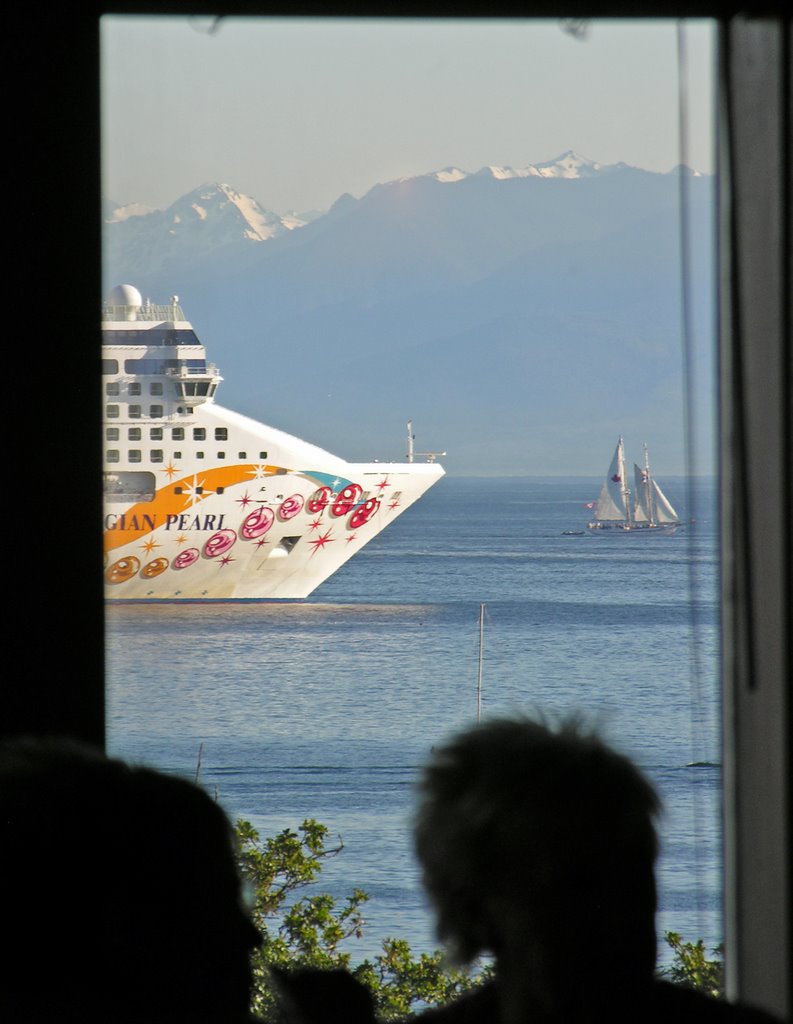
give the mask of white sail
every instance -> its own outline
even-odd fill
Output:
[[[648,470],[642,468],[634,463],[635,498],[634,521],[638,523],[653,522],[653,513],[650,494],[650,479]]]
[[[627,501],[629,493],[625,477],[625,468],[623,439],[620,437],[598,498],[594,517],[596,521],[605,522],[619,521],[624,522],[630,519]]]
[[[616,531],[646,535],[672,533],[679,527],[680,521],[675,510],[651,475],[647,445],[644,445],[644,466],[634,463],[634,476],[633,497],[627,483],[623,438],[620,437],[596,503],[594,516],[588,527],[591,531],[609,533]]]
[[[679,518],[675,510],[664,494],[657,482],[653,479],[652,484],[655,494],[655,499],[656,521],[660,523],[675,523],[679,522]]]

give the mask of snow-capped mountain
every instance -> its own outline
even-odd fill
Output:
[[[304,226],[306,222],[293,215],[280,216],[264,208],[253,198],[237,191],[227,184],[213,183],[203,185],[177,200],[165,210],[154,210],[135,204],[120,206],[114,204],[105,217],[105,262],[111,265],[120,262],[133,268],[146,266],[149,272],[173,265],[187,265],[212,253],[271,240],[285,233]]]
[[[470,174],[456,167],[375,186],[359,199],[345,193],[325,214],[295,231],[261,216],[217,186],[197,190],[161,212],[106,223],[106,284],[133,283],[154,300],[177,293],[225,377],[221,402],[356,459],[388,454],[411,416],[450,453],[449,468],[484,473],[554,473],[544,441],[551,430],[577,458],[564,471],[587,474],[602,456],[592,437],[646,432],[648,423],[664,424],[653,444],[658,462],[682,444],[680,418],[668,415],[680,369],[679,169],[663,175],[620,164],[602,166],[568,152],[556,160],[517,169],[489,167]],[[713,178],[692,175],[689,190],[693,319],[702,338],[712,333]],[[697,409],[703,418],[700,436],[706,439],[713,396],[703,347]],[[152,226],[145,244],[131,233],[135,224]],[[126,236],[126,250],[113,239]]]
[[[453,166],[424,175],[442,183],[455,183],[471,176],[490,177],[499,180],[534,177],[571,179],[593,177],[626,168],[628,165],[621,163],[610,165],[601,164],[569,150],[553,160],[528,165],[518,168],[509,166],[487,165],[474,172],[469,172]]]

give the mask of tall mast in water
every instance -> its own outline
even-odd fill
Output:
[[[479,623],[479,649],[478,662],[477,685],[477,706],[476,720],[478,724],[481,719],[482,672],[483,668],[483,644],[484,626],[485,604],[480,604]]]

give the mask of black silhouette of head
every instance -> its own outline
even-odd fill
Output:
[[[499,974],[519,974],[535,1005],[555,1014],[575,1001],[583,990],[591,1000],[603,981],[626,992],[651,982],[656,955],[654,862],[658,851],[654,820],[660,808],[656,793],[634,765],[572,719],[555,727],[524,719],[500,719],[472,728],[436,751],[424,773],[416,827],[416,844],[427,888],[437,910],[439,935],[460,961],[468,961],[481,952],[494,954]]]
[[[260,938],[242,907],[230,824],[223,811],[204,791],[188,782],[143,767],[134,767],[67,740],[28,740],[0,743],[0,804],[4,866],[2,905],[5,922],[14,937],[5,996],[15,1020],[146,1022],[234,1022],[247,1020],[250,980],[249,952]]]

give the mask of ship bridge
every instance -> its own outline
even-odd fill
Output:
[[[209,364],[202,367],[194,367],[182,362],[179,366],[166,368],[165,374],[174,381],[178,400],[191,409],[203,403],[214,396],[218,385],[223,379],[216,366]]]

